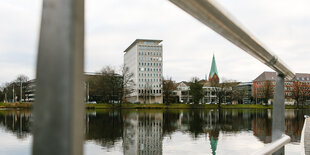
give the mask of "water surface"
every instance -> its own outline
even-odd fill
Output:
[[[271,110],[261,109],[224,109],[220,110],[99,110],[87,111],[85,118],[85,133],[84,154],[90,155],[103,154],[139,154],[144,155],[155,154],[153,155],[163,154],[174,155],[185,154],[211,154],[215,155],[228,154],[242,154],[246,155],[251,153],[271,142],[271,129],[272,125]],[[31,135],[32,111],[0,110],[0,154],[20,155],[31,154],[32,133]],[[301,149],[300,146],[300,137],[304,120],[303,116],[310,113],[310,110],[295,110],[291,109],[285,111],[285,133],[291,137],[291,143],[286,146],[286,154],[299,154]]]

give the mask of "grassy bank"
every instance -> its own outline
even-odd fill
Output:
[[[86,107],[88,109],[216,109],[218,108],[217,105],[203,104],[204,105],[176,104],[165,105],[163,104],[123,104],[120,106],[121,105],[103,104],[87,104]],[[244,104],[243,104],[238,104],[234,105],[221,105],[221,108],[224,109],[271,109],[272,107],[272,105],[265,106],[265,105]],[[297,107],[295,106],[288,106],[288,105],[284,107],[287,109],[297,109]],[[302,108],[299,109],[310,109],[310,106],[305,106]]]
[[[0,108],[22,108],[27,109],[32,108],[32,103],[27,102],[23,102],[21,103],[18,102],[14,103],[0,103]]]
[[[167,105],[161,104],[133,104],[125,103],[121,105],[117,104],[106,104],[103,103],[99,104],[85,104],[86,108],[89,109],[218,109],[217,105],[213,104],[200,104],[196,105],[192,104],[171,104]],[[273,105],[263,106],[265,105],[245,104],[237,104],[235,105],[221,105],[222,110],[223,109],[271,109]],[[0,108],[32,108],[33,103],[29,103],[25,102],[21,103],[1,103],[0,101]],[[285,106],[286,109],[298,109],[296,106],[288,105]],[[310,109],[310,106],[302,106],[304,107],[299,107],[299,109]]]
[[[5,103],[1,102],[0,103],[0,108],[4,108]]]
[[[160,104],[122,104],[120,107],[120,105],[102,104],[88,104],[87,103],[86,108],[91,109],[106,109],[113,108],[130,109],[213,109],[217,108],[217,105],[198,105],[180,104],[172,104],[168,105]]]

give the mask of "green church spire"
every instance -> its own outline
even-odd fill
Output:
[[[215,73],[219,78],[219,76],[217,70],[215,59],[214,54],[213,55],[213,56],[211,68],[209,76],[209,78],[212,78]]]

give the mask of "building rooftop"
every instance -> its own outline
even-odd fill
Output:
[[[254,81],[261,81],[272,80],[270,81],[276,80],[276,72],[270,72],[266,71],[264,72],[257,77]]]
[[[254,81],[265,81],[269,80],[271,81],[276,80],[276,76],[277,76],[276,72],[268,72],[266,71],[264,72],[257,77]],[[310,81],[310,74],[308,73],[298,73],[294,74],[296,75],[294,79],[292,80],[305,81]]]
[[[294,80],[305,81],[310,81],[310,74],[308,73],[296,73],[296,75],[294,79]]]
[[[154,42],[158,44],[163,41],[161,40],[147,39],[136,39],[127,49],[126,48],[124,52],[126,52],[131,49],[134,45],[140,42],[147,42],[145,41],[150,42]]]

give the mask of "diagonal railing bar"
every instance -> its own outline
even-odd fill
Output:
[[[39,43],[37,66],[36,97],[34,106],[33,143],[32,155],[79,155],[83,154],[84,126],[84,106],[83,99],[84,43],[84,0],[43,0],[41,27]]]
[[[274,54],[268,50],[251,35],[242,28],[233,18],[228,16],[223,9],[219,9],[219,6],[212,1],[208,0],[169,0],[173,3],[185,11],[216,32],[221,35],[228,40],[251,55],[255,58],[268,66],[277,72],[285,76],[286,78],[291,79],[295,77],[294,73]]]

